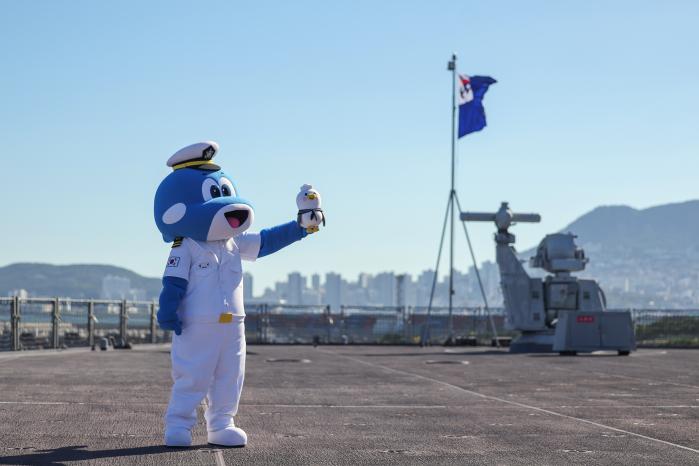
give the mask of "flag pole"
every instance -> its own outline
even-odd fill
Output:
[[[448,310],[448,341],[453,342],[453,308],[454,286],[453,276],[454,268],[454,227],[455,205],[455,149],[456,115],[457,106],[456,105],[456,74],[457,76],[456,63],[457,58],[456,54],[452,54],[451,60],[448,64],[448,68],[452,73],[452,88],[451,143],[451,178],[450,203],[450,250],[449,273],[449,287]]]
[[[443,344],[447,345],[454,344],[453,310],[454,306],[454,242],[455,216],[457,207],[461,212],[461,207],[455,187],[455,161],[456,143],[458,138],[457,125],[457,115],[458,105],[456,93],[457,75],[456,61],[458,57],[453,53],[448,63],[447,70],[452,72],[452,98],[451,107],[452,111],[451,142],[451,187],[446,208],[433,278],[427,310],[426,321],[422,328],[422,334],[420,338],[420,347],[431,344],[430,328],[431,324],[431,312],[433,305],[435,292],[437,287],[440,261],[443,250],[447,224],[450,220],[449,271],[448,324],[448,339]],[[490,313],[487,298],[481,279],[476,260],[465,223],[463,226],[480,289],[487,313],[491,321],[492,330],[496,340],[496,346],[500,347],[497,337],[496,329]],[[466,128],[466,134],[482,129],[485,125],[484,114],[482,125],[476,128]],[[486,87],[482,94],[486,91],[488,86],[496,81],[491,78],[487,77]],[[478,98],[482,99],[482,95]]]

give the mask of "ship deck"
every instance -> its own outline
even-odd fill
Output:
[[[83,350],[0,353],[0,464],[402,464],[699,464],[699,350],[641,350],[628,357],[600,354],[563,357],[556,355],[511,355],[501,351],[475,348],[368,346],[250,346],[245,389],[237,421],[250,435],[247,448],[225,449],[207,445],[202,415],[194,433],[195,446],[190,449],[170,449],[161,445],[162,419],[170,388],[168,347],[160,345],[102,352]]]

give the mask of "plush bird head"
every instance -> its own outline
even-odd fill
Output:
[[[300,210],[307,209],[321,208],[321,199],[319,193],[309,184],[305,184],[301,187],[296,199],[297,206]]]

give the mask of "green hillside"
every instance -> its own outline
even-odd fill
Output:
[[[24,289],[28,291],[31,296],[49,297],[56,296],[78,298],[96,298],[102,295],[102,279],[109,275],[130,279],[131,288],[143,290],[147,299],[152,299],[158,296],[161,287],[160,279],[144,277],[124,268],[107,265],[81,264],[75,265],[54,265],[39,263],[17,263],[0,268],[0,294],[5,296],[13,290]]]

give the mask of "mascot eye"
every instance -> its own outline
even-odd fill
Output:
[[[221,188],[222,195],[225,196],[236,196],[236,192],[231,181],[225,177],[221,177],[219,180],[219,184]]]
[[[202,196],[204,201],[208,201],[216,197],[220,197],[221,193],[219,187],[217,183],[214,179],[210,178],[206,178],[203,182],[201,189]]]

